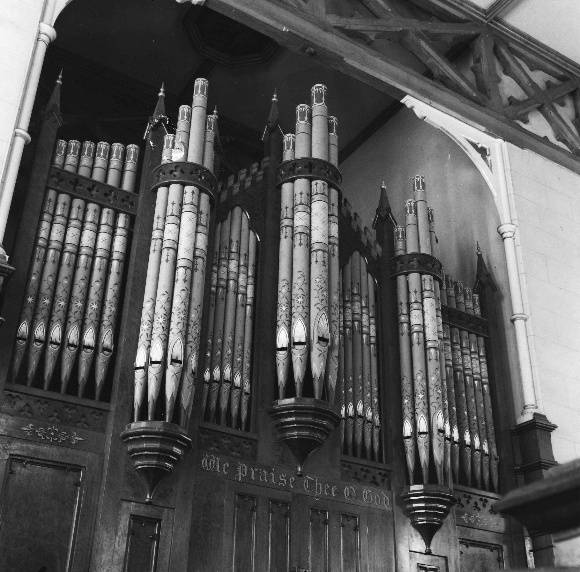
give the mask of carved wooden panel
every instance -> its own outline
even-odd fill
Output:
[[[472,540],[460,539],[460,568],[461,572],[489,572],[501,569],[504,569],[503,547],[500,545]]]
[[[154,518],[146,517],[139,515],[131,515],[129,521],[128,537],[126,547],[125,562],[123,572],[155,572],[157,568],[161,520]]]
[[[290,563],[290,504],[286,502],[270,499],[269,502],[268,527],[268,568],[269,572],[276,572],[280,570],[288,570]]]
[[[257,499],[255,496],[244,494],[237,494],[235,499],[234,520],[234,538],[233,561],[232,570],[235,572],[254,572],[256,563],[256,519]]]
[[[310,508],[309,521],[309,569],[313,572],[329,572],[329,515],[327,510],[315,508]]]
[[[341,572],[359,572],[361,568],[360,533],[359,519],[358,515],[344,513],[340,515],[340,552]]]
[[[7,571],[56,572],[67,572],[72,569],[73,554],[84,481],[84,471],[82,467],[13,455],[9,457],[0,500],[0,570]]]
[[[410,554],[410,570],[413,572],[448,572],[447,560],[445,557],[431,554],[432,555],[411,551]]]

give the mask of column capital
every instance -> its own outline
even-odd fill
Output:
[[[510,239],[514,238],[516,232],[517,226],[511,222],[509,223],[504,223],[498,226],[497,230],[503,240]]]
[[[44,42],[47,46],[56,39],[57,35],[56,30],[51,26],[44,22],[40,22],[38,30],[38,41]]]

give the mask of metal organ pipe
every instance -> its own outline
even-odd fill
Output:
[[[138,342],[138,347],[135,362],[134,393],[134,421],[138,421],[141,408],[147,388],[147,365],[149,357],[154,312],[162,250],[163,234],[164,230],[168,196],[168,186],[162,186],[157,189],[157,194],[147,270]],[[171,162],[171,156],[175,141],[175,135],[166,135],[164,139],[164,145],[162,157],[162,163]]]
[[[290,337],[292,302],[291,298],[292,284],[293,238],[294,214],[294,183],[290,181],[282,184],[281,193],[281,209],[279,255],[278,282],[277,322],[276,341],[276,357],[278,392],[279,398],[283,399],[285,395],[290,363]],[[286,134],[283,140],[283,160],[286,161],[295,159],[295,134]]]
[[[100,322],[114,231],[116,212],[110,208],[102,208],[96,242],[95,254],[81,336],[81,345],[79,359],[79,395],[83,395],[94,363],[97,335]],[[109,161],[107,165],[106,182],[115,186],[120,183],[123,163],[122,152],[125,148],[116,142],[110,147],[111,152]],[[97,163],[97,176],[101,177],[104,167],[101,159]]]
[[[46,260],[47,252],[57,200],[57,192],[49,187],[45,196],[35,240],[32,262],[25,291],[25,303],[20,316],[16,339],[12,369],[12,378],[17,379],[30,339],[32,320],[39,290],[41,277]],[[57,140],[52,162],[52,166],[63,168],[67,145],[66,140]],[[29,379],[29,384],[33,380]]]
[[[29,352],[27,376],[27,384],[31,385],[35,376],[40,358],[47,342],[48,325],[50,318],[64,244],[66,235],[71,204],[71,197],[64,193],[58,193],[54,216],[49,239],[46,258],[40,282],[38,302],[35,311],[32,328],[32,341]],[[64,169],[73,173],[77,171],[81,145],[79,141],[72,140],[67,143],[67,150],[64,162]]]
[[[206,192],[200,193],[197,225],[196,230],[192,282],[189,307],[188,326],[186,340],[186,360],[180,392],[180,411],[179,422],[184,427],[188,425],[193,403],[195,378],[198,366],[205,279],[210,217],[210,198]],[[217,110],[212,114],[207,116],[204,147],[204,166],[213,173],[214,167],[214,143],[217,126]],[[198,83],[196,89],[207,97],[208,82],[206,80]]]
[[[293,238],[292,284],[291,352],[296,396],[301,398],[304,380],[306,374],[310,344],[309,326],[310,322],[310,254],[311,210],[310,202],[311,194],[311,187],[309,179],[299,178],[294,181],[294,215]],[[296,159],[310,156],[311,150],[311,111],[309,106],[301,103],[296,110],[296,132],[295,155]]]
[[[104,297],[103,307],[100,321],[98,341],[96,351],[95,378],[95,390],[96,400],[100,398],[114,348],[114,333],[121,301],[120,297],[122,288],[125,262],[127,254],[129,230],[131,221],[129,215],[125,213],[118,213],[112,243],[112,251]],[[122,189],[129,192],[134,192],[136,181],[139,152],[139,147],[133,144],[127,146],[121,184]]]
[[[94,257],[101,207],[95,203],[88,203],[86,208],[84,225],[80,241],[79,257],[76,269],[64,335],[64,344],[62,354],[60,379],[61,385],[61,393],[65,393],[68,385],[74,364],[80,347],[82,322],[86,305],[86,300],[90,286],[90,278]],[[101,182],[105,179],[110,147],[108,143],[98,142],[92,168],[91,178]]]
[[[148,420],[155,420],[157,416],[156,410],[160,393],[163,385],[165,368],[168,361],[168,352],[169,330],[172,317],[172,303],[174,296],[174,286],[176,275],[177,255],[181,225],[181,216],[184,186],[178,183],[172,183],[169,187],[161,256],[151,339],[147,378],[148,388]],[[181,161],[186,158],[189,141],[189,132],[191,121],[191,107],[182,104],[179,109],[174,149],[172,155],[172,161]],[[171,411],[174,400],[175,389],[172,385],[175,379],[171,376],[169,387],[165,385],[169,395],[165,396],[170,408],[165,411],[166,416]]]

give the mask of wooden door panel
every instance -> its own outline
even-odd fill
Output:
[[[129,530],[125,557],[124,572],[156,572],[158,555],[161,521],[160,519],[153,518],[136,515],[131,515],[129,522]]]
[[[313,507],[310,507],[309,514],[309,536],[308,541],[309,553],[308,564],[310,572],[329,572],[329,515],[327,510]]]
[[[268,572],[286,572],[290,566],[290,534],[291,526],[290,513],[291,508],[289,503],[275,499],[268,499]]]
[[[361,572],[361,552],[360,547],[361,543],[360,534],[360,519],[358,515],[346,513],[340,513],[339,517],[340,521],[340,554],[341,572]]]
[[[238,493],[235,497],[234,512],[233,558],[233,563],[232,570],[235,572],[254,572],[256,560],[256,523],[257,497],[249,494]]]
[[[68,572],[71,568],[84,476],[82,467],[17,456],[9,456],[0,503],[1,510],[0,525],[0,570],[18,570],[24,572]]]

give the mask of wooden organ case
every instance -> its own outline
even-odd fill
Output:
[[[492,570],[505,567],[515,542],[505,520],[490,510],[501,485],[491,388],[499,366],[487,367],[490,327],[471,293],[444,276],[438,260],[421,178],[416,178],[405,227],[397,227],[383,186],[372,231],[367,230],[342,196],[337,150],[337,119],[327,117],[325,86],[313,86],[312,107],[299,105],[296,135],[282,136],[274,97],[264,135],[264,159],[218,184],[214,172],[214,143],[219,117],[206,111],[208,82],[197,79],[193,105],[180,107],[175,136],[168,133],[162,92],[147,128],[144,150],[130,146],[57,141],[60,84],[54,91],[40,136],[15,260],[17,269],[7,289],[1,338],[3,395],[0,403],[2,569],[42,570],[197,571],[424,571]],[[477,285],[488,306],[493,295],[481,256]],[[136,185],[137,160],[141,176]]]

